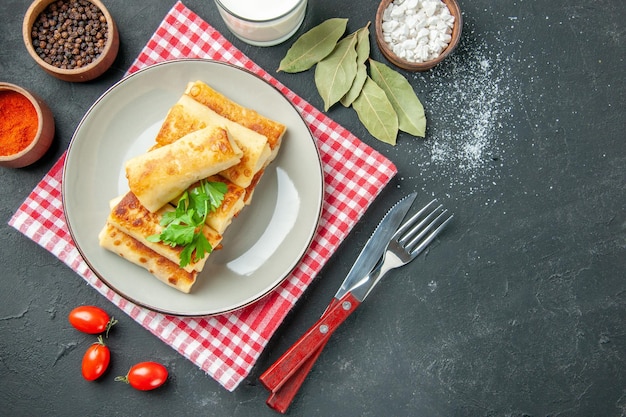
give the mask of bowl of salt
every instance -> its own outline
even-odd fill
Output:
[[[462,16],[457,0],[382,0],[378,8],[376,16],[376,37],[378,46],[385,57],[396,66],[409,71],[426,71],[433,68],[451,54],[458,44],[462,29]]]

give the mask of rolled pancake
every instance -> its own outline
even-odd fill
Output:
[[[198,102],[206,106],[218,114],[232,121],[240,124],[266,137],[272,152],[269,161],[273,160],[277,154],[283,137],[286,131],[286,126],[278,122],[268,118],[251,109],[244,107],[239,104],[232,101],[225,96],[218,92],[202,81],[197,81],[188,83],[185,93]]]
[[[250,205],[253,194],[255,189],[264,173],[264,169],[263,169],[257,173],[253,179],[251,183],[245,190],[244,204],[246,205]]]
[[[243,188],[248,187],[253,177],[261,168],[267,164],[272,152],[266,137],[218,114],[206,106],[196,101],[187,95],[183,95],[169,111],[156,138],[157,147],[163,146],[173,143],[185,135],[209,125],[215,125],[224,126],[229,132],[243,153],[242,157],[239,163],[222,171],[221,175]]]
[[[173,262],[178,266],[180,263],[180,255],[183,249],[181,246],[171,246],[161,242],[150,242],[145,237],[162,233],[163,228],[160,223],[164,212],[175,210],[174,207],[168,204],[156,212],[151,212],[141,205],[138,199],[132,192],[128,192],[113,208],[108,217],[107,222],[114,226],[121,231],[136,239],[142,244]],[[203,229],[203,233],[215,251],[218,249],[223,236],[211,228],[205,225]],[[201,271],[209,257],[205,254],[204,258],[194,262],[193,258],[191,263],[183,268],[188,272],[197,271]]]
[[[181,268],[175,263],[157,253],[130,236],[122,232],[112,225],[107,223],[100,233],[99,238],[100,246],[137,265],[145,269],[161,281],[170,286],[184,293],[189,293],[197,278],[198,272],[196,271],[189,272]]]
[[[135,157],[126,162],[125,168],[129,186],[132,192],[147,210],[155,212],[175,198],[195,182],[224,170],[240,162],[243,153],[227,130],[222,127],[211,126],[193,132],[172,143]]]
[[[228,226],[232,223],[233,218],[237,216],[244,207],[245,203],[246,189],[245,189],[218,175],[207,178],[206,180],[212,182],[221,182],[227,185],[227,191],[221,205],[214,211],[208,213],[205,223],[219,234],[223,234]],[[175,207],[178,203],[180,196],[171,202]],[[199,185],[198,182],[189,187],[188,191]]]

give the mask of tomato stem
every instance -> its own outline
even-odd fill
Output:
[[[128,374],[124,376],[118,376],[114,378],[114,381],[123,382],[127,384],[129,384]]]
[[[117,320],[113,317],[111,317],[111,318],[109,321],[106,326],[106,330],[105,337],[108,338],[108,335],[111,328],[116,324],[117,324],[118,320]]]

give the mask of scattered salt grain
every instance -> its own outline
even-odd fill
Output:
[[[452,198],[463,199],[474,194],[489,196],[484,204],[493,205],[502,201],[502,174],[516,163],[515,157],[508,155],[509,146],[517,140],[515,120],[510,116],[516,102],[520,99],[519,82],[509,68],[518,58],[515,51],[521,46],[517,43],[502,43],[484,40],[477,34],[473,42],[464,42],[459,45],[459,53],[452,56],[445,66],[441,66],[426,74],[420,74],[416,81],[423,80],[428,87],[428,92],[420,96],[428,113],[432,115],[426,140],[417,147],[402,150],[416,155],[413,163],[415,170],[409,170],[401,180],[418,178],[423,185],[422,192],[431,193],[435,183],[441,189],[440,194]]]
[[[440,0],[393,0],[383,13],[381,29],[383,33],[383,39],[397,56],[411,62],[426,62],[437,58],[447,47],[450,43],[454,19],[446,5]]]

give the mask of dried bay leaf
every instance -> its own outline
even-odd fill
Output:
[[[367,25],[356,32],[357,42],[356,46],[357,58],[357,73],[350,89],[340,101],[345,107],[349,107],[352,103],[359,95],[367,77],[367,68],[365,64],[370,56],[369,27],[369,22]]]
[[[353,106],[361,122],[375,138],[391,145],[395,145],[400,130],[416,136],[425,137],[426,119],[423,106],[407,79],[398,72],[370,58],[371,52],[369,22],[362,28],[342,39],[347,27],[348,19],[333,18],[326,21],[301,36],[291,47],[281,62],[278,70],[293,73],[307,70],[318,64],[315,73],[315,81],[318,92],[323,99],[326,111],[339,101],[346,107]]]
[[[298,38],[290,48],[285,56],[280,62],[278,70],[291,73],[306,71],[326,57],[334,50],[339,40],[345,32],[347,25],[348,19],[338,18],[331,18],[311,29]]]
[[[369,30],[370,22],[366,26],[360,29],[356,32],[357,40],[357,44],[356,48],[357,54],[357,63],[361,64],[365,64],[370,56],[370,51]]]
[[[324,102],[326,112],[333,104],[338,102],[350,90],[357,73],[357,54],[356,50],[357,38],[357,31],[338,42],[332,53],[318,63],[315,70],[315,81],[318,91]]]
[[[380,62],[370,59],[370,71],[372,80],[383,89],[398,116],[399,129],[410,134],[421,137],[425,137],[426,125],[426,119],[423,106],[407,79],[397,72]]]
[[[367,72],[367,68],[365,64],[357,64],[357,73],[350,89],[341,99],[340,101],[343,106],[348,107],[353,103],[360,94],[368,76]]]
[[[391,145],[395,145],[398,132],[398,117],[393,107],[384,90],[375,83],[371,78],[367,77],[360,95],[352,104],[361,122],[375,138]]]

